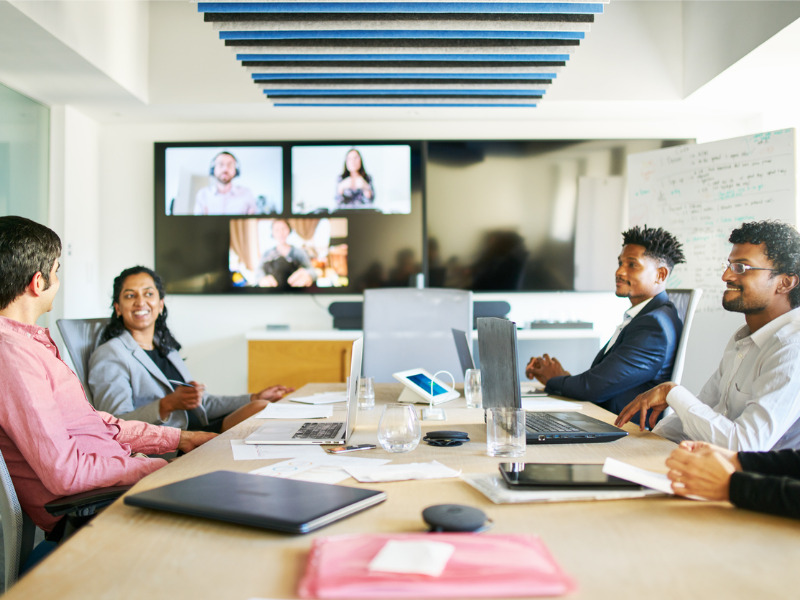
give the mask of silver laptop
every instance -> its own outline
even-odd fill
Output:
[[[260,427],[243,441],[247,444],[273,444],[280,445],[301,444],[306,445],[311,444],[342,445],[346,443],[354,430],[358,410],[357,393],[357,381],[361,371],[363,344],[363,338],[359,338],[353,342],[349,383],[347,391],[346,412],[345,422],[338,421],[322,420],[298,423],[297,421],[271,421]]]
[[[474,369],[475,366],[471,351],[469,338],[466,332],[456,329],[451,329],[462,370],[462,375],[468,369]],[[543,386],[538,381],[526,382],[520,381],[520,389],[522,397],[540,397],[547,396]]]

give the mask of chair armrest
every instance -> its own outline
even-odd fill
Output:
[[[81,517],[87,517],[92,515],[100,509],[110,504],[129,490],[133,486],[115,486],[111,487],[95,489],[54,500],[45,505],[45,509],[54,516],[73,515]]]

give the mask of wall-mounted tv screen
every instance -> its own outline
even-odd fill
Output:
[[[179,147],[167,148],[165,156],[165,212],[169,215],[236,215],[279,214],[283,212],[283,149],[278,146],[209,146],[205,147]]]
[[[160,142],[155,144],[155,267],[164,280],[168,293],[225,293],[236,294],[307,293],[362,293],[366,288],[414,285],[423,268],[422,144],[418,142],[374,143],[349,140],[338,142]]]
[[[230,240],[229,265],[234,288],[254,287],[283,289],[317,287],[322,288],[345,287],[349,286],[348,271],[348,220],[344,218],[277,218],[273,219],[231,219],[230,224]]]
[[[411,147],[407,145],[315,146],[293,146],[291,150],[292,178],[292,213],[297,214],[324,213],[345,210],[371,211],[383,214],[409,214],[411,210]]]
[[[651,139],[647,140],[610,140],[336,141],[157,143],[155,147],[155,222],[156,266],[170,293],[268,294],[273,293],[360,293],[369,288],[413,286],[422,272],[427,286],[486,291],[596,290],[612,288],[625,204],[624,180],[627,155],[692,141]],[[616,215],[597,225],[598,212]]]
[[[625,201],[624,181],[627,155],[685,143],[690,140],[652,140],[515,140],[431,141],[427,143],[426,180],[426,228],[428,251],[428,285],[482,291],[522,291],[575,290],[578,274],[576,263],[586,269],[596,261],[611,272],[598,279],[600,287],[584,286],[579,289],[613,289],[613,274],[620,245]],[[603,202],[608,202],[606,210],[619,212],[618,224],[604,228],[592,223],[587,224],[593,235],[590,245],[576,238],[576,230],[593,216],[582,202],[588,199],[595,201],[601,211]],[[593,182],[607,182],[613,179],[616,183],[609,198],[590,194]],[[585,251],[603,254],[595,257],[583,255]]]

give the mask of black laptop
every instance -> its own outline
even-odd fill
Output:
[[[482,400],[484,408],[496,406],[521,407],[520,381],[517,366],[517,353],[516,324],[506,319],[487,317],[477,319],[478,341],[481,360],[481,380]],[[535,444],[608,442],[626,436],[627,432],[597,419],[585,415],[579,412],[526,412],[526,436],[528,444]]]
[[[386,500],[386,493],[379,491],[227,471],[216,471],[124,497],[124,504],[229,522],[266,529],[292,533],[305,533],[310,532]]]

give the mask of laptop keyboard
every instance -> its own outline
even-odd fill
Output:
[[[304,423],[296,433],[291,437],[294,439],[332,439],[339,431],[344,423],[340,422],[321,422],[319,423]]]
[[[532,412],[526,412],[526,429],[534,433],[563,432],[579,432],[583,430],[558,418],[546,413]]]

